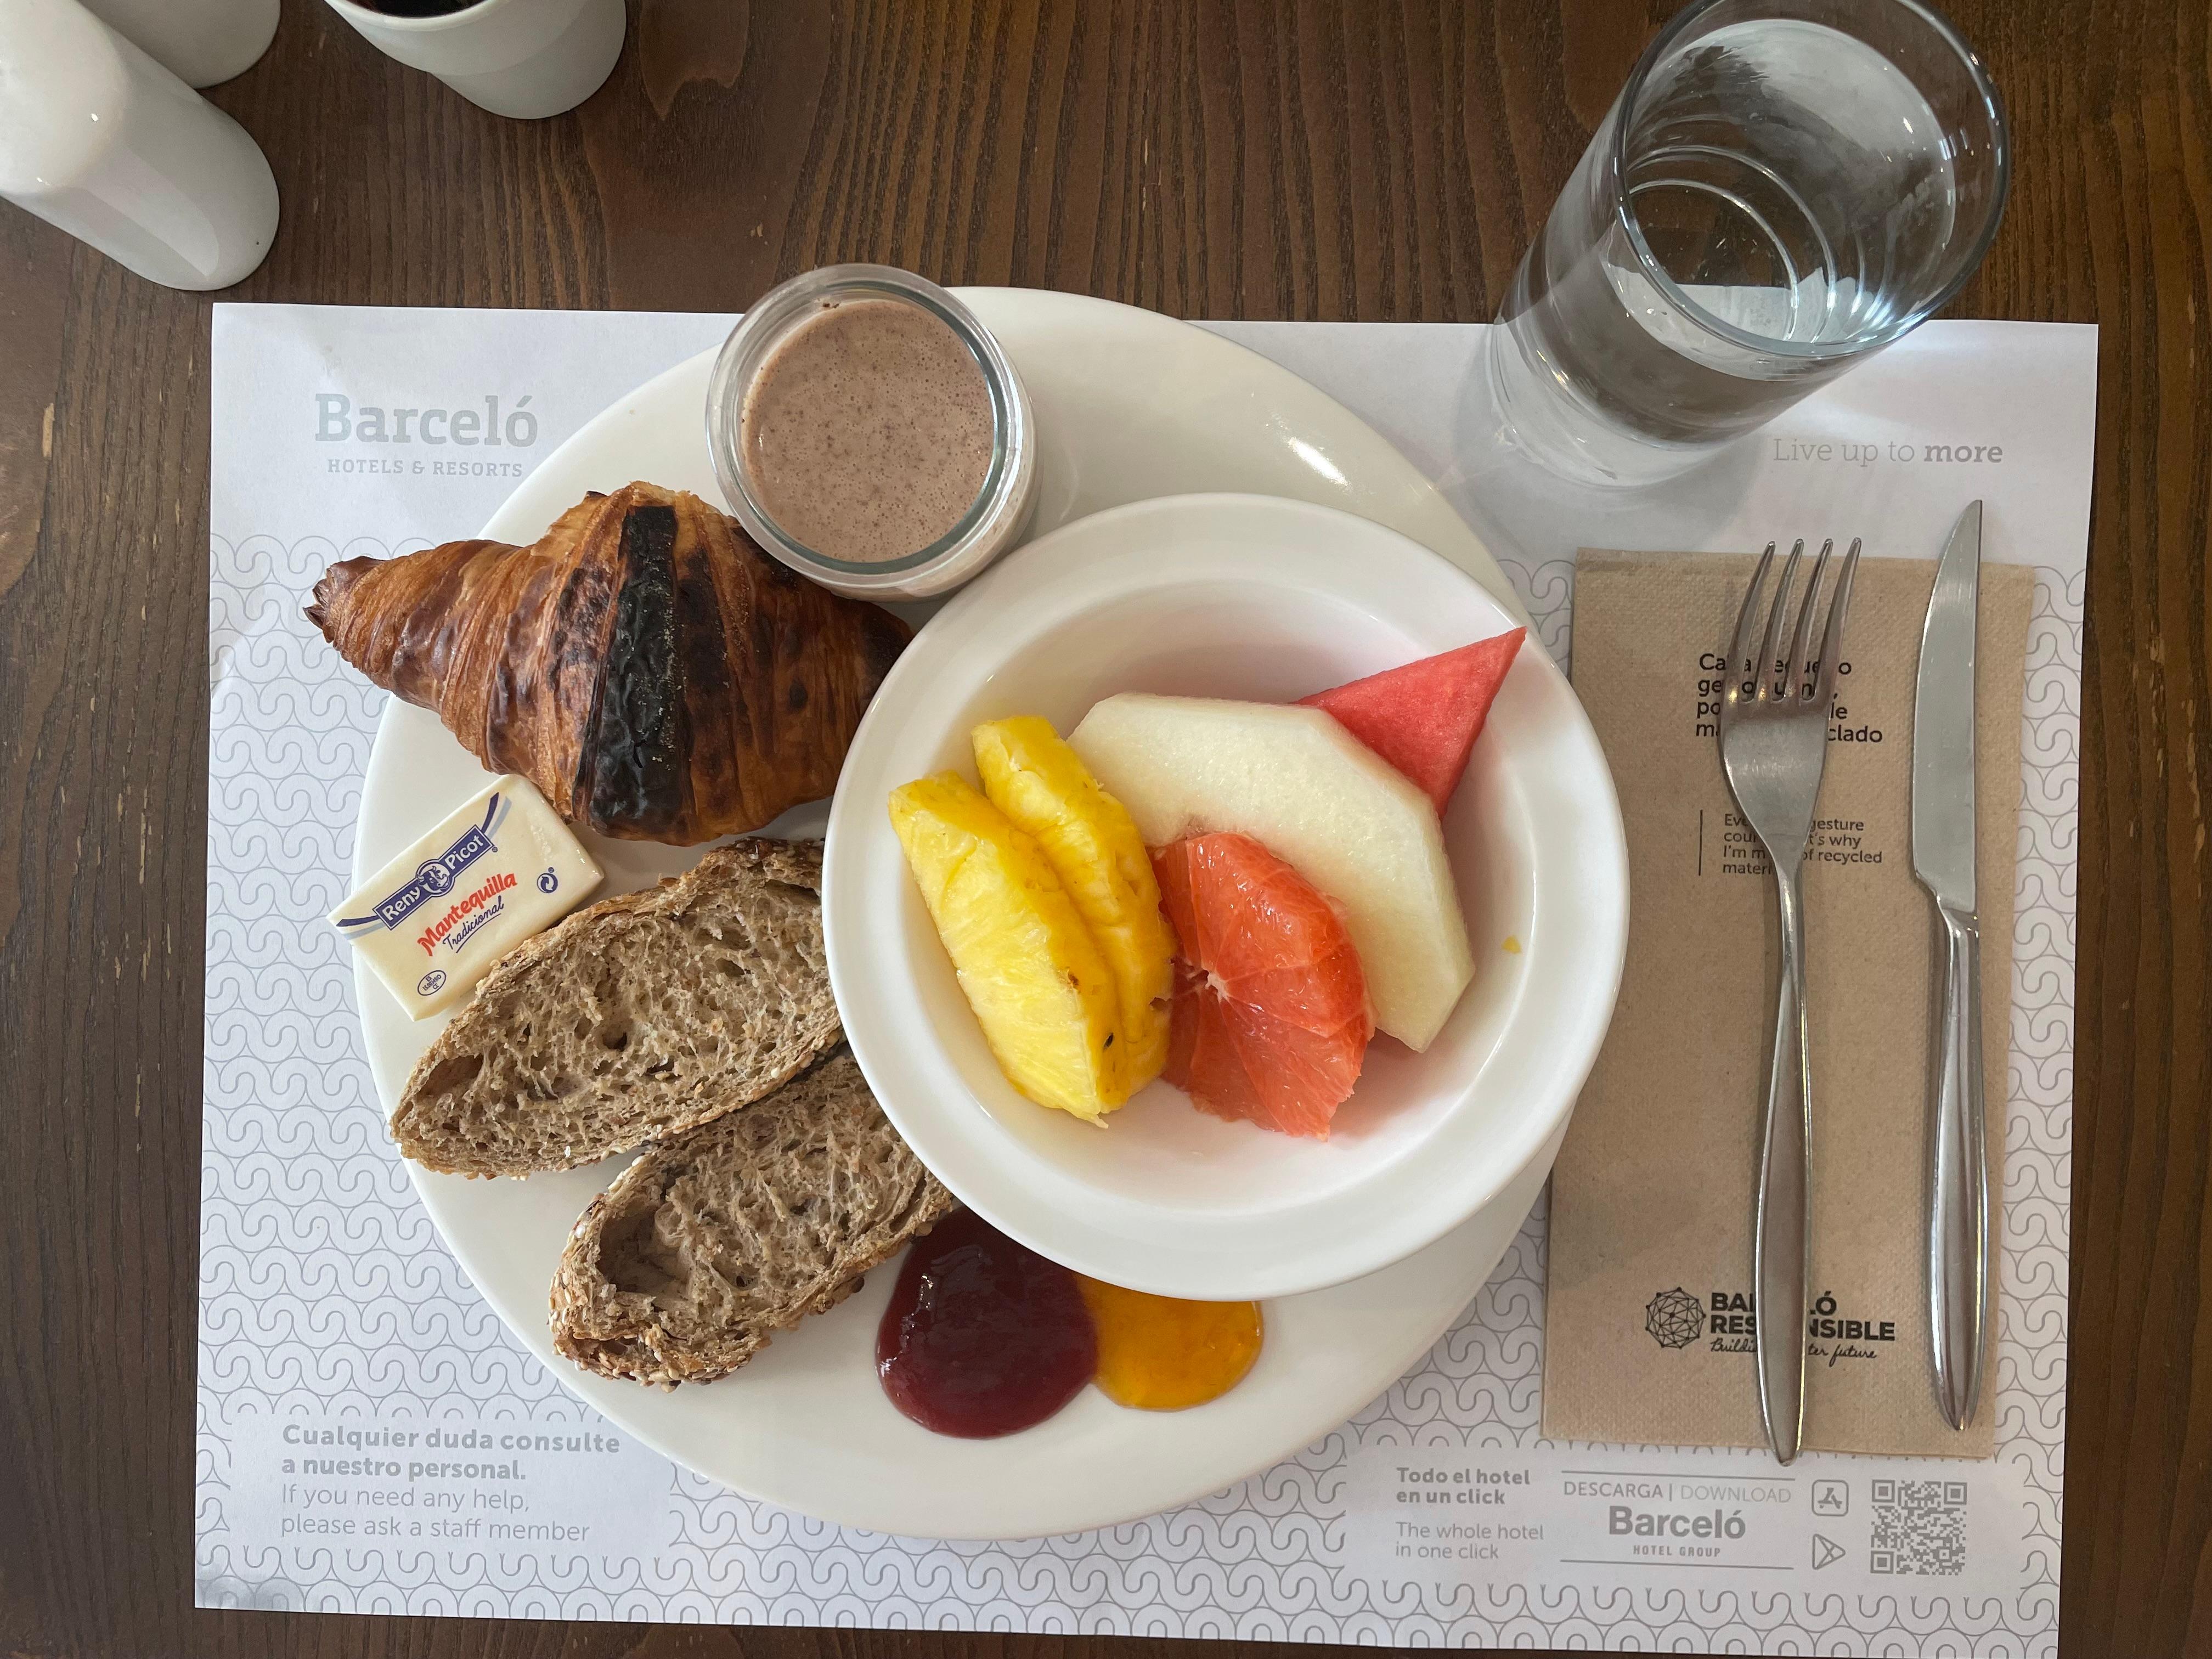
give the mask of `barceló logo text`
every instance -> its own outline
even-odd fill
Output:
[[[375,447],[382,452],[396,447],[445,451],[446,454],[408,459],[386,453],[331,457],[328,465],[331,472],[427,473],[460,476],[521,476],[527,469],[520,460],[451,455],[453,449],[530,449],[538,444],[541,428],[529,393],[507,403],[499,394],[486,394],[479,404],[444,406],[384,406],[356,403],[345,393],[317,392],[314,441],[319,444]]]

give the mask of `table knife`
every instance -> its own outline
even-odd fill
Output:
[[[1911,775],[1913,873],[1933,898],[1939,930],[1934,1082],[1929,1106],[1928,1280],[1934,1374],[1939,1402],[1950,1425],[1961,1430],[1972,1419],[1980,1392],[1988,1296],[1990,1252],[1976,864],[1975,664],[1983,502],[1976,500],[1961,513],[1942,556],[1924,622],[1915,705]]]

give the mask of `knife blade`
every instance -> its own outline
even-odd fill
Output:
[[[1929,1105],[1928,1275],[1932,1365],[1939,1406],[1954,1430],[1971,1423],[1978,1401],[1985,1345],[1990,1254],[1975,847],[1975,666],[1982,507],[1978,500],[1961,513],[1939,562],[1924,624],[1915,705],[1911,794],[1914,872],[1933,897],[1940,933],[1934,1082]]]
[[[1975,731],[1974,682],[1983,503],[1978,500],[1965,508],[1952,531],[1937,569],[1924,623],[1914,713],[1911,783],[1912,860],[1915,875],[1941,906],[1972,913],[1976,908]]]

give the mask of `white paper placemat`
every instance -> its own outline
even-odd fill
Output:
[[[1199,1505],[1101,1533],[1007,1544],[949,1544],[847,1531],[736,1497],[623,1440],[508,1337],[439,1243],[390,1144],[362,1055],[344,945],[321,920],[343,892],[362,779],[382,695],[343,668],[299,613],[313,580],[334,557],[401,552],[474,529],[550,448],[623,392],[724,336],[728,316],[218,306],[213,327],[209,872],[197,1524],[198,1604],[313,1610],[1127,1633],[1423,1645],[1516,1644],[1863,1653],[2052,1653],[2057,1620],[2070,1158],[2077,726],[2094,389],[2095,331],[2056,325],[1932,324],[1698,477],[1627,502],[1571,490],[1522,469],[1494,445],[1474,325],[1212,325],[1305,376],[1366,417],[1431,475],[1494,548],[1555,654],[1565,654],[1577,546],[1753,548],[1774,536],[1863,535],[1881,553],[1929,557],[1966,499],[1985,497],[1989,556],[2039,567],[2025,725],[1995,1462],[1976,1465],[1809,1455],[1784,1472],[1763,1454],[1554,1444],[1537,1437],[1544,1262],[1541,1206],[1468,1314],[1413,1375],[1301,1456]],[[1654,1553],[1635,1517],[1680,1514],[1692,1541]]]

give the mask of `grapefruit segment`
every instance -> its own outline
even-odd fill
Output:
[[[1518,629],[1300,699],[1300,706],[1321,708],[1430,796],[1441,817],[1462,775],[1491,707],[1524,639],[1527,629]]]
[[[1181,946],[1171,1004],[1165,1078],[1211,1115],[1291,1134],[1326,1139],[1335,1109],[1352,1091],[1374,1029],[1364,973],[1347,931],[1326,898],[1288,865],[1246,835],[1217,833],[1179,840],[1152,854],[1164,906]]]

